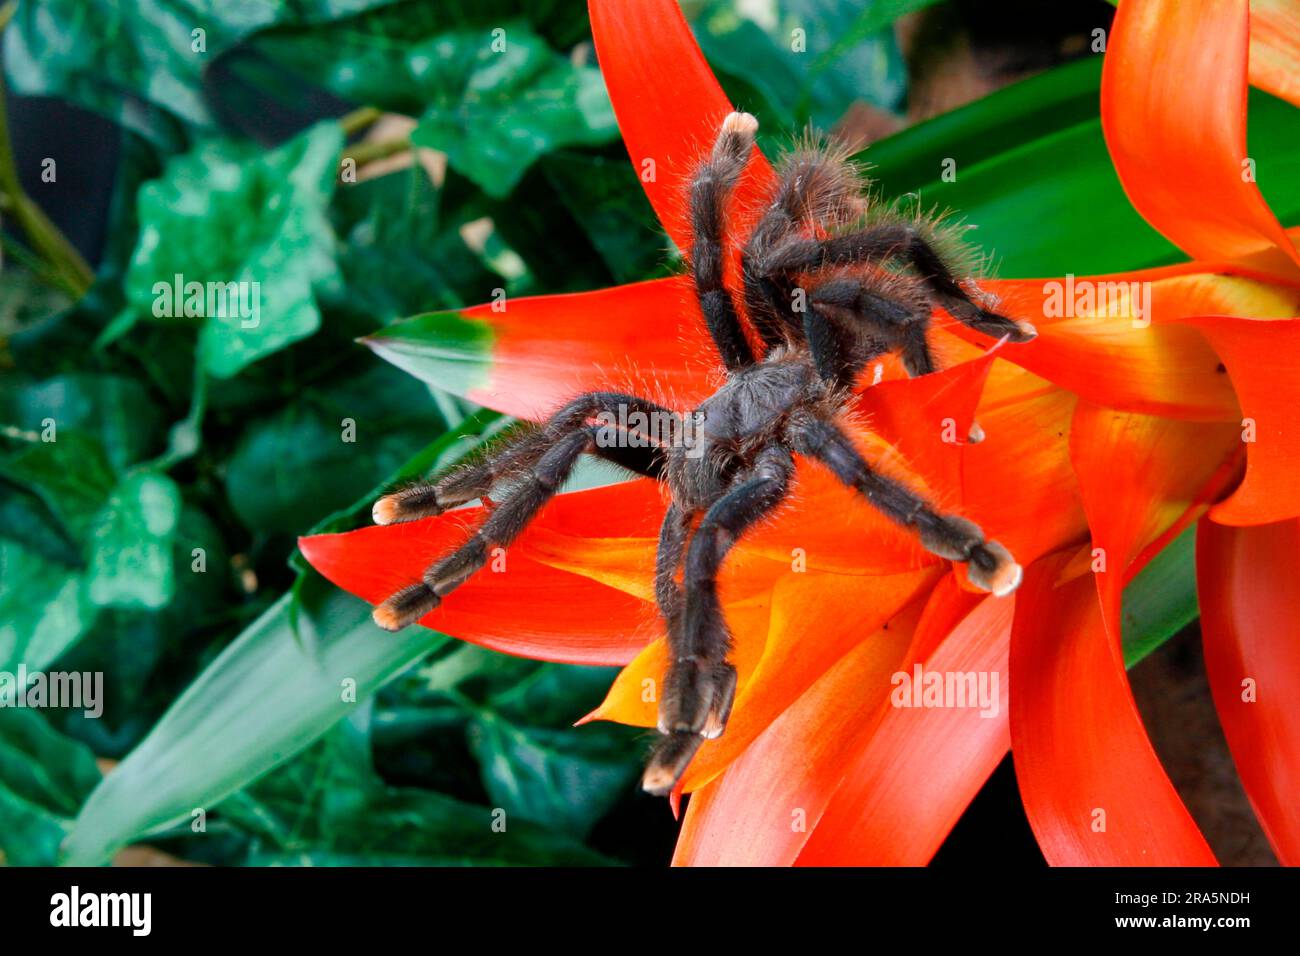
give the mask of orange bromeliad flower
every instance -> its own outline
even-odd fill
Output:
[[[1215,859],[1154,755],[1126,684],[1119,629],[1122,586],[1173,537],[1199,519],[1198,574],[1207,667],[1222,722],[1252,804],[1281,860],[1300,861],[1300,825],[1293,808],[1300,776],[1300,721],[1285,703],[1300,687],[1300,600],[1292,586],[1300,566],[1300,431],[1290,423],[1300,392],[1294,361],[1300,333],[1300,255],[1244,171],[1247,78],[1297,102],[1293,5],[1264,4],[1253,26],[1246,4],[1124,0],[1106,54],[1101,112],[1108,145],[1133,206],[1195,260],[1165,269],[1077,279],[984,281],[1005,313],[1039,328],[1033,343],[1001,345],[940,313],[934,333],[951,368],[912,379],[890,358],[855,393],[855,444],[873,466],[983,528],[1026,568],[1014,598],[990,597],[816,464],[798,461],[788,503],[736,543],[717,580],[739,679],[726,734],[704,743],[677,786],[691,793],[677,863],[925,864],[1010,746],[1028,816],[1048,861],[1057,864],[1211,864]],[[664,505],[658,484],[644,479],[555,497],[512,543],[504,570],[474,576],[420,623],[485,646],[545,660],[624,666],[595,717],[653,728],[670,652],[654,603],[655,552]],[[607,389],[639,392],[681,412],[714,393],[722,375],[689,277],[674,277],[589,293],[532,298],[419,319],[473,344],[445,386],[502,412],[540,420],[578,393]],[[681,249],[692,247],[687,180],[732,110],[672,0],[590,0],[593,38],[627,148],[662,224]],[[485,509],[476,506],[410,522],[302,539],[303,554],[328,579],[375,604],[389,598],[462,541]],[[923,673],[984,675],[987,708],[932,708],[900,678]],[[755,151],[728,206],[738,235],[749,235],[776,174]],[[394,325],[371,338],[374,350],[401,366],[408,327]],[[739,291],[737,254],[725,255],[726,285]],[[977,420],[985,440],[960,442]]]

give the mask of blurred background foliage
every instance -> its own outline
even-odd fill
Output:
[[[104,716],[0,708],[0,855],[12,864],[101,861],[148,836],[118,859],[229,864],[664,863],[675,831],[665,807],[634,790],[644,742],[628,727],[570,724],[600,702],[613,671],[517,660],[429,633],[385,635],[370,624],[365,605],[322,582],[294,552],[296,535],[364,524],[376,487],[449,464],[507,423],[378,360],[353,339],[408,315],[488,301],[497,287],[513,294],[590,289],[665,273],[678,266],[627,161],[591,47],[584,0],[230,0],[24,0],[4,6],[4,73],[15,123],[0,122],[4,270],[0,289],[0,668],[103,671]],[[997,5],[909,0],[688,0],[683,4],[703,49],[733,99],[760,116],[769,148],[812,122],[867,142],[1048,66],[1086,55],[1087,29],[1107,19],[1094,3]],[[953,142],[992,158],[1011,115],[1021,138],[1084,146],[1098,189],[1112,188],[1096,122],[1096,65],[1061,67],[1028,110],[1018,101],[880,148],[890,191],[919,189]],[[1088,271],[1168,261],[1172,251],[1121,203],[1129,245],[1015,240],[1022,205],[995,202],[1016,178],[998,169],[964,187],[972,205],[984,201],[999,251],[1024,269]],[[173,277],[260,282],[262,315],[255,330],[218,318],[155,318],[155,282]],[[338,701],[339,677],[357,680],[357,701]],[[1077,264],[1069,255],[1124,257],[1124,261]],[[492,30],[505,30],[506,52],[491,53]],[[42,179],[44,156],[57,156],[57,178]],[[491,829],[496,807],[510,819],[506,834]],[[58,441],[41,440],[53,419]]]

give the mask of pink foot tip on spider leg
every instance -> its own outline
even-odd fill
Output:
[[[385,630],[394,632],[402,629],[405,625],[399,612],[389,604],[382,604],[375,607],[372,613],[372,618],[377,626]]]
[[[986,568],[973,559],[967,565],[968,577],[972,583],[998,597],[1004,597],[1015,591],[1022,581],[1023,573],[1021,566],[1017,563],[1006,548],[996,541],[988,541],[981,546],[985,554],[994,559],[993,567]]]
[[[750,113],[737,111],[726,115],[722,125],[722,131],[729,133],[737,133],[752,137],[756,133],[758,126],[758,120]]]
[[[389,525],[400,520],[401,507],[399,495],[386,495],[376,500],[372,508],[372,519],[376,525]]]

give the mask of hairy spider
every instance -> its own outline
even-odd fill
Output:
[[[671,662],[659,700],[658,738],[642,780],[645,791],[670,793],[704,740],[722,735],[736,693],[737,671],[728,660],[731,640],[715,586],[720,567],[736,540],[787,497],[796,454],[815,458],[894,521],[912,530],[926,550],[966,565],[971,582],[1000,596],[1016,589],[1022,572],[1008,551],[964,517],[942,514],[904,485],[871,469],[836,421],[861,370],[883,353],[897,351],[910,375],[924,375],[936,368],[926,336],[933,306],[940,305],[959,321],[988,335],[1028,342],[1034,329],[988,310],[974,287],[968,291],[939,254],[926,223],[884,213],[866,195],[855,169],[839,152],[809,146],[786,157],[766,208],[742,250],[743,304],[757,341],[752,344],[723,280],[725,203],[753,151],[757,120],[739,112],[726,116],[712,149],[690,181],[690,206],[694,239],[689,263],[702,313],[727,373],[726,382],[688,418],[634,395],[602,392],[580,395],[549,419],[486,457],[431,483],[416,485],[378,499],[372,513],[379,525],[427,517],[486,495],[504,482],[511,487],[466,544],[434,563],[419,580],[375,607],[374,620],[392,631],[418,621],[487,562],[491,549],[508,545],[558,490],[581,455],[590,452],[666,483],[671,494],[658,545],[655,591],[670,642]],[[637,435],[640,421],[675,422],[667,442],[661,428],[612,448],[593,420],[613,417]]]

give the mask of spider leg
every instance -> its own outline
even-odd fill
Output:
[[[630,422],[632,413],[642,413],[648,422],[657,421],[667,423],[675,435],[678,419],[674,412],[645,399],[614,392],[594,392],[579,396],[565,405],[542,427],[525,430],[485,457],[456,469],[436,481],[417,483],[379,498],[373,507],[372,516],[376,524],[390,524],[432,516],[485,495],[499,482],[535,465],[556,441],[585,424],[589,418],[604,412],[618,419],[620,407],[625,411],[623,419]],[[638,447],[625,443],[597,443],[590,449],[593,454],[652,477],[657,477],[662,468],[662,450],[651,443],[664,436],[628,426],[627,431],[640,437],[645,442]]]
[[[821,461],[843,482],[861,493],[886,516],[915,531],[925,549],[946,559],[965,562],[972,583],[1001,597],[1011,593],[1020,583],[1022,571],[1006,548],[997,542],[986,540],[979,527],[967,519],[938,513],[925,500],[897,481],[873,471],[846,436],[834,423],[805,413],[792,418],[787,428],[787,437],[797,452]]]
[[[656,557],[655,586],[656,600],[670,632],[674,631],[678,625],[683,600],[682,591],[675,578],[684,556],[691,526],[691,513],[673,503],[668,509],[662,522]]]
[[[757,122],[751,114],[734,112],[724,119],[710,157],[699,166],[691,183],[690,202],[693,236],[690,258],[698,299],[709,331],[727,368],[734,369],[752,365],[755,357],[746,337],[731,297],[723,283],[724,261],[723,234],[726,202],[752,152]]]
[[[600,450],[604,425],[589,425],[587,420],[603,411],[617,416],[620,405],[627,412],[620,419],[630,424],[627,431],[639,434],[648,441],[656,437],[652,431],[631,427],[631,412],[662,415],[672,430],[668,440],[675,440],[680,420],[670,411],[645,400],[617,393],[591,393],[572,400],[542,428],[528,432],[495,454],[459,470],[434,483],[417,486],[380,498],[374,509],[378,523],[411,520],[484,495],[503,479],[518,477],[518,482],[465,544],[433,564],[425,573],[422,581],[397,592],[373,610],[376,623],[388,630],[398,630],[418,620],[439,605],[442,599],[484,565],[495,548],[509,545],[546,502],[557,493],[582,453]],[[660,453],[660,448],[649,448],[650,453]],[[633,457],[623,457],[624,462],[635,462]]]
[[[766,349],[770,350],[798,337],[800,320],[791,309],[792,282],[785,264],[791,247],[817,247],[817,241],[805,238],[799,232],[803,221],[840,221],[861,207],[860,183],[855,172],[842,155],[816,150],[803,150],[784,166],[767,210],[755,225],[742,251],[742,268],[746,309]]]
[[[505,497],[467,542],[429,567],[422,581],[396,593],[374,609],[373,618],[381,628],[396,631],[415,622],[438,606],[443,598],[485,565],[495,548],[503,548],[514,540],[543,506],[555,495],[581,454],[595,443],[595,427],[585,427],[574,431],[549,448],[531,468],[518,487]]]
[[[664,451],[657,447],[635,447],[626,445],[604,446],[598,445],[589,452],[593,455],[643,477],[662,480],[666,466],[666,457]]]
[[[819,356],[817,341],[822,335],[814,326],[831,325],[837,328],[840,339],[851,338],[854,325],[866,331],[873,350],[897,349],[909,374],[914,377],[932,372],[937,368],[927,338],[930,320],[929,302],[924,296],[909,295],[909,281],[896,277],[887,280],[894,289],[876,289],[868,282],[850,278],[829,280],[815,287],[810,294],[811,306],[804,318],[805,331],[819,372],[824,379],[851,384],[862,367],[873,355],[868,353],[865,359],[844,346],[832,356]]]
[[[883,262],[890,259],[900,259],[915,270],[935,298],[959,321],[976,330],[997,338],[1008,336],[1012,342],[1026,342],[1036,337],[1036,330],[1029,323],[1013,320],[988,309],[973,300],[934,247],[915,227],[904,224],[884,224],[866,228],[858,232],[822,239],[791,238],[773,250],[765,266],[774,275],[813,271],[832,266]]]
[[[684,573],[684,605],[680,614],[680,628],[670,628],[669,638],[672,657],[659,704],[659,730],[663,735],[653,751],[642,781],[643,790],[660,795],[670,792],[705,739],[712,739],[723,733],[734,699],[737,680],[736,668],[726,661],[731,639],[717,593],[716,578],[723,561],[734,543],[752,524],[777,506],[786,496],[794,465],[789,450],[772,444],[760,452],[752,470],[707,510],[687,548]]]

